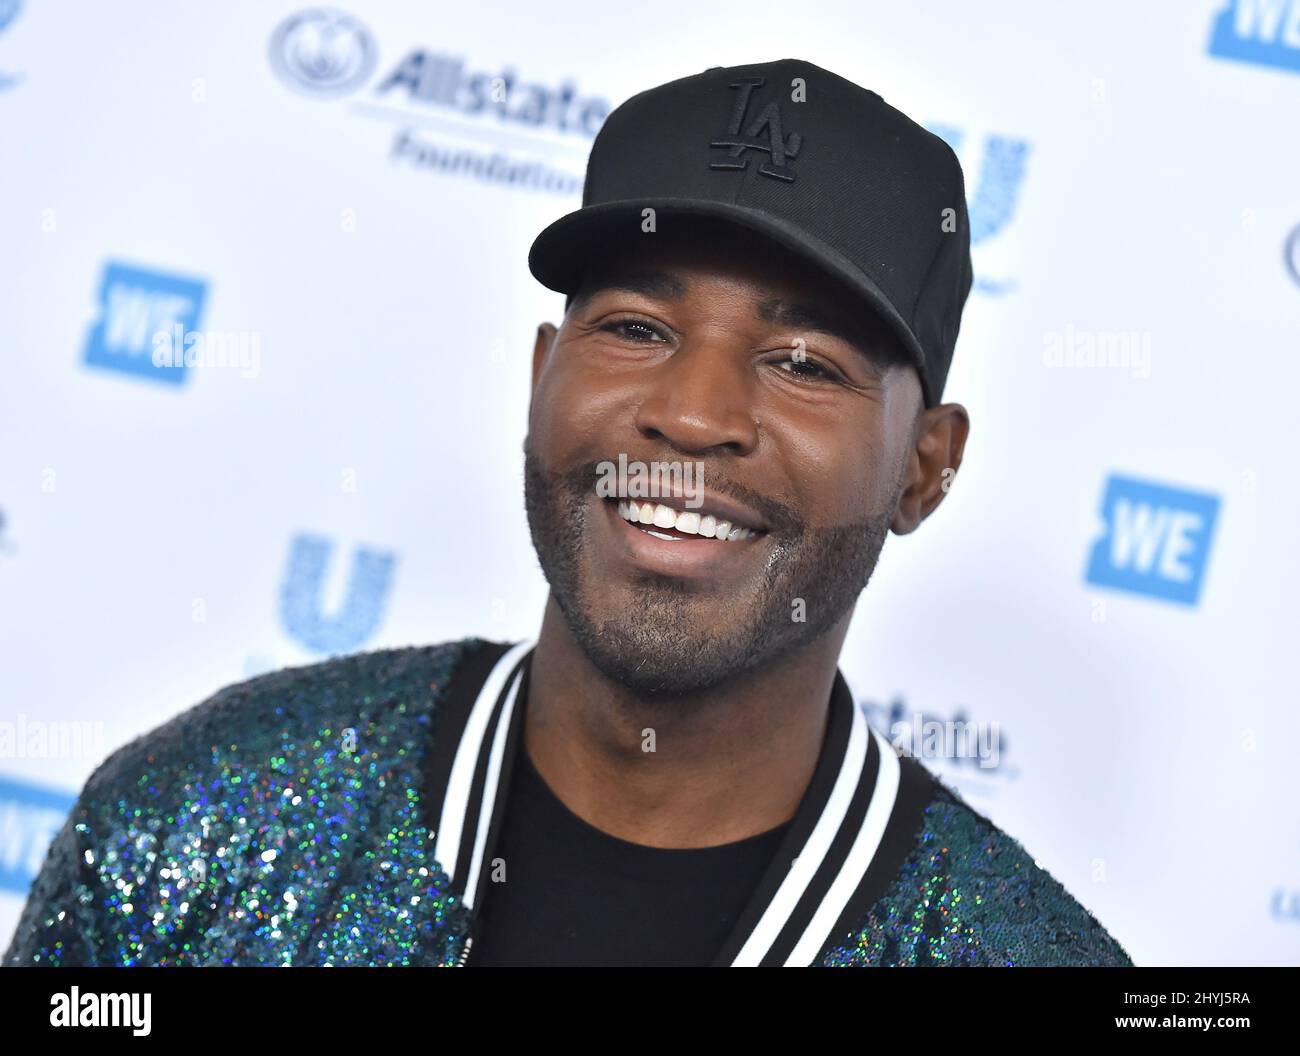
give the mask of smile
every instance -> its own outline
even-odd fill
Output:
[[[760,533],[750,528],[738,525],[707,512],[680,511],[659,503],[624,499],[617,502],[618,516],[658,539],[679,540],[685,537],[710,538],[728,542],[736,542],[750,538]]]
[[[593,528],[590,553],[599,576],[620,578],[631,571],[697,582],[699,589],[731,589],[761,575],[772,532],[757,513],[723,496],[705,496],[699,509],[685,510],[679,496],[659,496],[659,500],[592,496],[592,500],[603,515],[591,523]]]

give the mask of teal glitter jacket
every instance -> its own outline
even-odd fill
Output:
[[[177,966],[470,965],[476,913],[520,727],[530,648],[472,638],[444,644],[358,653],[235,683],[113,753],[92,774],[52,845],[25,905],[4,965]],[[910,757],[897,754],[865,721],[838,674],[823,756],[780,851],[716,963],[833,966],[1132,966],[1126,951],[1023,848]]]

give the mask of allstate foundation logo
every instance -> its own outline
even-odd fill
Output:
[[[612,108],[606,98],[580,91],[574,77],[536,81],[509,63],[484,67],[453,51],[437,51],[420,45],[392,50],[402,57],[376,77],[378,47],[369,31],[349,14],[326,8],[313,8],[290,16],[273,31],[269,56],[278,78],[296,91],[327,99],[354,115],[393,127],[388,156],[391,163],[411,172],[479,181],[507,189],[580,197],[590,145]]]
[[[1300,0],[1232,0],[1214,18],[1208,50],[1210,55],[1269,67],[1300,74]]]
[[[204,281],[109,261],[106,265],[98,292],[99,316],[89,333],[84,359],[86,365],[117,371],[145,379],[176,385],[182,385],[188,376],[185,357],[160,358],[154,354],[161,341],[171,341],[175,334],[187,335],[198,330],[206,289]]]
[[[4,33],[14,21],[22,9],[22,0],[0,0],[0,33]],[[22,80],[22,74],[8,74],[0,69],[0,91],[14,86]]]
[[[315,8],[293,14],[278,26],[270,42],[270,56],[273,69],[286,84],[307,94],[330,97],[345,94],[366,81],[374,70],[376,62],[376,45],[370,33],[358,20],[343,12],[327,8]]]
[[[1189,605],[1198,603],[1220,503],[1218,496],[1113,475],[1107,482],[1101,510],[1106,529],[1092,548],[1085,578],[1086,582]]]

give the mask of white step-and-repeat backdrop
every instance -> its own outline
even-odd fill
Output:
[[[532,281],[525,252],[544,224],[577,206],[590,139],[614,105],[648,86],[718,65],[802,57],[866,85],[953,144],[968,175],[976,276],[946,396],[969,407],[973,425],[963,470],[943,508],[912,537],[891,539],[859,608],[841,666],[874,722],[997,723],[998,753],[929,763],[974,805],[1020,839],[1143,964],[1300,963],[1300,822],[1292,771],[1300,734],[1293,650],[1297,590],[1294,395],[1300,375],[1300,0],[879,3],[570,5],[371,3],[324,9],[285,3],[85,3],[0,0],[0,804],[0,939],[7,945],[28,887],[81,782],[110,751],[234,680],[340,653],[470,636],[516,639],[536,634],[545,591],[524,521],[521,454],[534,327],[562,314],[562,299]],[[152,355],[158,331],[197,338],[176,366]]]

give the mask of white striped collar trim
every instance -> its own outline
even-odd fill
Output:
[[[853,703],[848,737],[833,784],[802,847],[731,963],[732,967],[756,966],[768,957],[796,913],[809,920],[782,963],[788,967],[813,964],[874,859],[897,802],[901,768],[893,748],[868,723],[861,709]],[[485,680],[462,731],[446,787],[433,854],[471,911],[478,896],[499,789],[510,762],[505,755],[525,668],[536,642],[529,640],[514,645],[500,657]],[[833,847],[846,823],[852,802],[869,768],[874,739],[879,762],[866,811],[848,848],[840,860],[831,861]],[[820,874],[825,880],[828,868],[834,874],[818,906],[810,906],[809,887]],[[805,802],[793,821],[797,822],[818,804]],[[477,772],[482,768],[478,809],[474,811]]]

